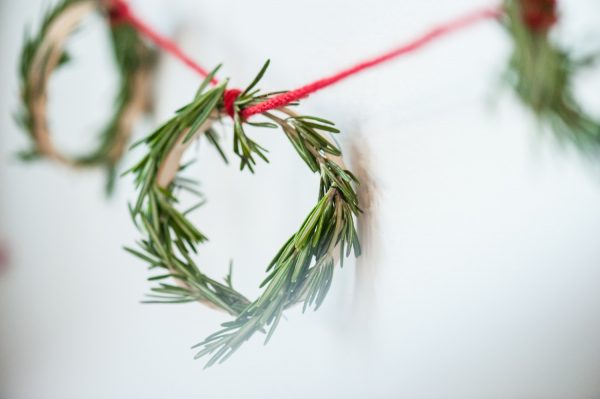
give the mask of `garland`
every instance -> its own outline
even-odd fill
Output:
[[[155,55],[143,42],[135,29],[128,25],[111,23],[107,7],[99,0],[63,0],[47,12],[37,33],[33,35],[26,35],[20,62],[21,92],[21,108],[16,117],[19,124],[29,135],[33,142],[32,148],[21,153],[20,157],[24,160],[47,158],[74,168],[104,166],[108,171],[107,192],[111,191],[114,185],[117,165],[127,148],[128,141],[135,122],[148,110],[149,106],[151,76]],[[51,139],[51,131],[47,118],[47,98],[48,84],[51,74],[71,59],[64,49],[67,40],[80,25],[85,18],[94,12],[99,12],[109,18],[114,55],[120,75],[120,84],[117,96],[114,114],[101,132],[97,148],[89,154],[72,157],[63,154],[56,149]]]
[[[508,79],[523,103],[532,109],[538,118],[551,126],[557,137],[571,141],[586,152],[597,148],[600,143],[600,123],[584,112],[575,100],[571,88],[572,75],[592,59],[576,60],[552,43],[548,34],[558,19],[555,0],[505,0],[501,8],[485,8],[436,27],[414,40],[381,55],[291,91],[264,94],[256,88],[268,68],[268,61],[245,90],[229,88],[227,81],[220,82],[216,77],[219,67],[209,72],[183,53],[178,47],[135,16],[123,0],[113,0],[110,7],[112,20],[120,23],[117,27],[144,35],[162,49],[174,55],[204,78],[193,100],[153,133],[135,145],[146,145],[146,153],[138,163],[126,173],[133,174],[138,192],[137,200],[131,207],[131,215],[142,236],[135,248],[126,248],[129,252],[147,262],[151,271],[159,273],[149,279],[156,282],[149,303],[184,303],[197,301],[233,316],[221,329],[194,347],[198,349],[196,357],[210,356],[206,367],[225,360],[257,332],[265,332],[269,341],[285,310],[297,304],[317,309],[323,302],[331,285],[335,264],[351,254],[360,255],[360,246],[354,219],[361,214],[356,188],[358,180],[344,165],[341,152],[329,136],[339,133],[331,121],[312,116],[301,116],[290,109],[307,96],[366,70],[415,51],[436,40],[483,20],[501,20],[514,41],[514,52],[509,65]],[[195,139],[205,136],[227,162],[214,126],[229,117],[233,122],[233,150],[240,161],[240,169],[253,172],[259,158],[268,163],[267,150],[246,134],[246,126],[280,129],[312,172],[320,176],[320,186],[316,204],[299,228],[283,245],[266,270],[268,274],[261,286],[263,290],[257,299],[251,301],[233,287],[231,271],[222,283],[204,274],[192,258],[207,237],[191,223],[187,216],[203,203],[186,210],[179,208],[178,193],[182,190],[197,194],[193,181],[181,175],[188,165],[181,165],[181,157]],[[38,143],[37,153],[56,156],[47,148],[36,129],[35,107],[45,86],[45,81],[36,85],[32,65],[60,56],[48,71],[61,62],[63,53],[49,51],[45,42],[55,18],[71,4],[90,4],[89,0],[67,0],[48,16],[38,37],[27,43],[23,58],[24,101],[29,112],[22,119]],[[123,57],[140,46],[123,47]],[[262,116],[262,122],[249,121],[256,116]],[[114,37],[118,46],[125,39]],[[142,70],[146,63],[135,64]]]

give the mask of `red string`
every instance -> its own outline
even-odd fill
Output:
[[[412,41],[382,55],[358,64],[328,77],[316,81],[291,91],[283,93],[258,104],[249,107],[243,110],[241,114],[243,119],[249,118],[250,116],[263,113],[267,111],[279,108],[301,99],[322,89],[332,85],[344,79],[368,69],[398,57],[415,51],[432,41],[449,33],[459,30],[475,23],[481,20],[499,17],[502,13],[502,8],[495,9],[485,9],[473,12],[450,22],[434,28],[417,39]]]
[[[384,54],[362,62],[328,77],[323,78],[294,90],[286,92],[244,109],[240,112],[242,119],[246,119],[254,115],[259,114],[288,105],[351,76],[401,56],[414,52],[435,40],[483,20],[499,18],[503,13],[503,7],[478,10],[433,28],[421,36]],[[114,0],[111,15],[116,21],[126,21],[161,48],[170,53],[204,77],[209,76],[208,72],[189,57],[174,43],[158,33],[132,13],[124,0]],[[233,116],[233,104],[240,92],[237,88],[225,91],[224,99],[226,112]],[[218,84],[217,78],[212,78],[211,83]]]
[[[228,115],[233,118],[234,116],[234,105],[235,101],[242,92],[241,90],[235,89],[229,89],[224,92],[223,97],[223,102],[224,108]]]
[[[176,44],[153,29],[133,13],[130,8],[124,0],[113,0],[110,12],[110,16],[113,21],[120,22],[127,22],[143,35],[144,35],[158,46],[180,60],[189,67],[205,78],[209,75],[208,71],[194,61],[181,50]],[[215,85],[219,83],[217,79],[213,77],[210,82]]]

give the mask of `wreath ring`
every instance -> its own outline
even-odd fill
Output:
[[[253,82],[243,91],[227,88],[227,81],[209,88],[218,67],[205,79],[192,102],[182,108],[168,121],[134,146],[145,144],[148,149],[142,159],[127,172],[134,175],[138,196],[130,210],[135,224],[143,235],[136,248],[125,248],[149,264],[149,269],[161,273],[148,278],[158,284],[149,296],[149,303],[180,303],[199,302],[232,315],[234,319],[222,325],[222,329],[194,347],[202,347],[195,357],[210,355],[207,366],[223,361],[257,332],[268,332],[267,340],[271,337],[285,310],[300,303],[307,307],[318,308],[324,300],[331,284],[335,264],[354,252],[358,257],[360,250],[354,219],[360,212],[355,188],[359,181],[344,165],[341,152],[328,135],[340,133],[328,120],[310,116],[301,116],[285,107],[263,113],[264,122],[249,122],[241,117],[243,109],[266,100],[279,93],[262,93],[255,87],[268,68],[268,61]],[[180,189],[196,193],[193,180],[180,176],[186,165],[180,165],[182,156],[194,139],[205,136],[227,162],[213,126],[225,118],[233,119],[233,151],[240,159],[240,169],[254,170],[258,157],[268,162],[267,151],[245,133],[245,126],[280,129],[312,172],[321,175],[317,203],[296,232],[285,243],[267,268],[268,275],[261,285],[263,291],[255,301],[249,300],[234,288],[231,272],[222,283],[207,276],[192,259],[198,245],[206,241],[206,236],[192,224],[187,215],[201,205],[203,201],[188,210],[181,210],[177,194]]]
[[[29,134],[33,142],[33,148],[20,154],[24,160],[46,158],[74,168],[104,166],[109,170],[108,189],[113,185],[116,166],[124,154],[135,122],[151,109],[150,92],[155,54],[143,41],[133,27],[110,20],[109,4],[99,0],[63,0],[46,14],[39,30],[36,35],[26,37],[21,58],[21,94],[22,106],[17,118],[18,122]],[[57,149],[52,140],[52,135],[47,116],[48,98],[48,84],[53,72],[69,61],[69,56],[65,52],[65,46],[68,40],[82,24],[84,19],[94,12],[100,12],[110,24],[110,28],[115,58],[120,75],[120,80],[114,115],[102,130],[98,147],[90,153],[82,156],[68,156]]]

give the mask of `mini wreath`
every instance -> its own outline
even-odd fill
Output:
[[[593,64],[596,55],[587,56],[576,59],[568,52],[555,45],[548,35],[559,20],[556,0],[504,0],[505,15],[505,25],[513,39],[514,47],[507,74],[508,81],[522,102],[529,107],[542,122],[550,126],[556,137],[561,141],[571,142],[584,152],[595,153],[600,149],[600,121],[586,113],[576,100],[572,88],[573,76],[582,69]]]
[[[255,79],[244,91],[228,90],[226,81],[211,88],[209,86],[218,68],[205,79],[192,102],[182,108],[166,123],[136,145],[145,144],[148,149],[146,155],[128,173],[133,173],[139,194],[131,212],[134,222],[144,236],[136,249],[126,248],[129,252],[147,262],[150,270],[162,273],[149,279],[160,284],[152,289],[149,303],[184,303],[197,301],[235,316],[233,320],[222,325],[222,329],[193,348],[201,348],[195,358],[211,355],[206,367],[226,359],[256,332],[268,332],[266,341],[271,337],[285,310],[299,303],[306,309],[314,305],[315,310],[321,305],[331,285],[335,262],[349,256],[352,250],[358,257],[360,250],[354,219],[360,212],[356,191],[357,178],[345,168],[340,151],[326,135],[340,133],[330,121],[310,116],[300,116],[285,107],[261,114],[269,121],[257,123],[247,121],[241,116],[244,108],[264,101],[279,93],[262,94],[255,87],[268,68],[268,61]],[[194,182],[178,174],[186,167],[180,165],[182,155],[196,137],[204,134],[226,160],[213,125],[225,116],[233,119],[234,152],[240,159],[240,169],[253,170],[258,158],[268,162],[266,155],[267,151],[245,133],[245,125],[267,128],[280,128],[312,172],[321,175],[318,202],[303,222],[298,231],[287,240],[267,268],[268,275],[261,285],[264,290],[256,300],[251,301],[234,289],[230,272],[223,283],[210,278],[200,270],[191,255],[206,238],[186,216],[201,204],[185,211],[178,209],[177,191],[181,189],[194,192]],[[170,278],[175,283],[160,282]]]
[[[126,150],[134,124],[151,107],[149,103],[152,71],[155,59],[155,53],[143,43],[136,30],[129,26],[111,20],[108,4],[98,0],[64,0],[47,12],[37,34],[32,36],[26,35],[20,63],[22,109],[17,115],[17,121],[31,137],[33,141],[33,148],[21,153],[21,158],[27,160],[47,158],[72,167],[106,166],[108,173],[107,189],[110,191],[113,187],[116,167]],[[85,18],[93,12],[99,12],[109,17],[113,48],[120,75],[120,85],[116,101],[115,113],[101,133],[99,146],[88,155],[77,157],[70,157],[63,154],[56,149],[51,139],[50,127],[47,119],[48,85],[51,74],[70,60],[64,49],[67,40],[80,25]]]

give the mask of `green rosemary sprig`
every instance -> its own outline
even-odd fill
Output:
[[[514,48],[507,74],[508,81],[524,104],[531,108],[537,117],[551,128],[557,138],[561,141],[571,142],[584,152],[595,154],[600,148],[600,121],[586,113],[576,100],[572,88],[573,76],[589,63],[584,61],[595,57],[586,57],[581,60],[574,59],[570,53],[558,47],[549,37],[550,24],[554,22],[550,9],[545,10],[538,4],[537,26],[528,25],[524,12],[525,3],[535,3],[531,0],[504,0],[507,17],[505,24],[514,42]]]
[[[98,146],[89,154],[83,156],[67,157],[54,152],[55,150],[41,143],[40,132],[47,130],[46,115],[35,105],[39,97],[44,95],[49,75],[54,67],[47,64],[52,52],[56,51],[58,43],[46,43],[50,29],[54,27],[60,17],[70,11],[72,7],[86,3],[91,3],[101,12],[106,13],[97,0],[62,0],[47,11],[38,31],[33,35],[26,33],[19,67],[21,83],[21,109],[17,112],[16,119],[19,125],[29,134],[33,141],[33,147],[19,154],[24,161],[49,157],[73,166],[80,167],[104,166],[107,170],[107,192],[113,191],[117,165],[127,148],[127,142],[131,132],[133,122],[138,118],[141,112],[147,112],[149,108],[148,92],[150,76],[156,60],[156,53],[145,44],[135,29],[125,24],[114,24],[110,26],[114,54],[120,75],[120,81],[114,114],[100,134]],[[60,68],[69,62],[70,56],[63,51],[56,68]]]
[[[295,234],[289,238],[267,268],[267,277],[261,285],[263,292],[255,301],[250,302],[232,287],[230,275],[223,286],[201,273],[190,256],[206,238],[187,219],[187,214],[176,209],[177,201],[175,191],[182,183],[179,173],[164,179],[165,171],[174,160],[173,154],[179,154],[192,139],[205,131],[211,143],[215,144],[211,124],[219,121],[227,113],[223,99],[227,82],[207,88],[217,69],[205,80],[193,101],[178,111],[173,118],[141,142],[147,145],[147,154],[130,171],[134,175],[139,194],[136,204],[132,208],[132,216],[145,237],[138,244],[140,250],[129,251],[150,264],[150,269],[161,269],[160,280],[168,278],[175,281],[176,285],[162,284],[153,290],[159,301],[171,303],[189,302],[199,300],[234,315],[235,319],[222,325],[222,329],[194,347],[200,349],[195,358],[210,355],[207,367],[226,359],[256,332],[268,332],[267,341],[271,337],[285,310],[299,303],[306,309],[310,307],[318,308],[323,302],[331,285],[335,263],[354,252],[358,257],[360,250],[354,218],[360,211],[355,186],[358,182],[355,176],[344,167],[339,149],[326,136],[340,132],[329,121],[315,117],[298,115],[284,108],[263,114],[267,121],[258,123],[241,120],[240,114],[245,107],[265,100],[276,93],[261,94],[255,87],[269,66],[267,62],[257,77],[237,98],[233,105],[233,117],[234,151],[240,159],[241,170],[247,167],[252,172],[258,158],[268,162],[265,149],[247,135],[243,126],[250,125],[265,128],[280,128],[312,172],[320,174],[320,186],[317,203]],[[218,152],[223,153],[217,143]]]

